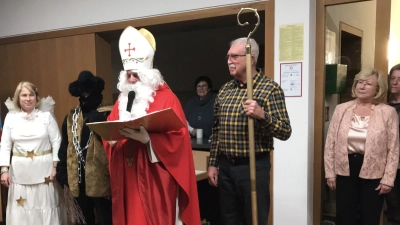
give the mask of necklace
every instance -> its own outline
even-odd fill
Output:
[[[22,118],[27,121],[29,122],[33,122],[37,117],[38,119],[38,113],[37,115],[38,109],[35,109],[30,113],[29,114],[21,110],[22,114]]]
[[[362,108],[371,108],[372,106],[372,104],[367,106],[364,105],[364,106],[357,104],[357,107]]]
[[[365,106],[357,104],[357,106],[353,111],[353,113],[361,117],[362,120],[366,119],[364,118],[370,116],[373,112],[372,108],[372,104],[370,105],[363,105]]]
[[[82,167],[82,165],[85,170],[85,160],[83,156],[83,151],[87,149],[89,145],[93,132],[94,131],[90,131],[90,135],[89,136],[88,141],[85,147],[83,148],[80,147],[77,131],[77,122],[81,109],[79,106],[75,108],[72,118],[73,121],[71,130],[73,135],[73,139],[72,137],[74,147],[78,158],[78,167],[79,183],[81,183],[82,179],[81,175]]]

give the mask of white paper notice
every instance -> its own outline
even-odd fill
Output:
[[[285,93],[285,97],[301,97],[302,95],[302,64],[301,62],[297,62],[295,63],[281,63],[280,67],[281,77],[281,87]]]

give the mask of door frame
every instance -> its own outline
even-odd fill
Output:
[[[368,1],[372,0],[316,0],[316,38],[315,69],[315,73],[314,120],[314,163],[313,208],[313,225],[320,225],[322,221],[322,189],[322,185],[325,181],[323,169],[324,117],[324,104],[325,82],[325,78],[324,74],[325,70],[325,25],[326,7],[336,5]],[[387,50],[387,46],[389,38],[390,26],[390,16],[391,0],[376,0],[376,20],[375,43],[375,56],[374,67],[379,68],[382,72],[387,74],[388,67]],[[385,46],[378,48],[376,46]]]

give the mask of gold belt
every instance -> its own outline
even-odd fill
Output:
[[[40,152],[34,153],[33,150],[26,153],[13,152],[13,156],[20,157],[24,157],[28,158],[31,157],[31,158],[35,156],[40,156],[50,154],[52,153],[52,149],[48,150]]]

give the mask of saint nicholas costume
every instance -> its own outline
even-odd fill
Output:
[[[149,132],[150,141],[146,144],[130,138],[119,140],[112,146],[104,140],[104,144],[109,160],[113,208],[113,225],[173,225],[177,224],[200,225],[200,219],[195,174],[190,138],[186,125],[186,119],[178,98],[162,80],[162,84],[156,87],[153,95],[154,101],[149,102],[146,113],[172,108],[184,125],[180,129],[157,133]],[[132,27],[128,27],[123,32],[119,41],[121,55],[125,71],[130,70],[139,74],[140,82],[145,83],[146,78],[140,75],[140,71],[159,71],[152,68],[155,46],[155,40],[151,33],[143,28],[139,31]],[[125,111],[128,100],[127,93],[122,92],[111,113],[108,117],[108,121],[129,119],[129,116],[134,114],[136,108],[132,107],[130,112]],[[127,78],[120,76],[120,82]],[[142,93],[136,93],[137,97]]]

